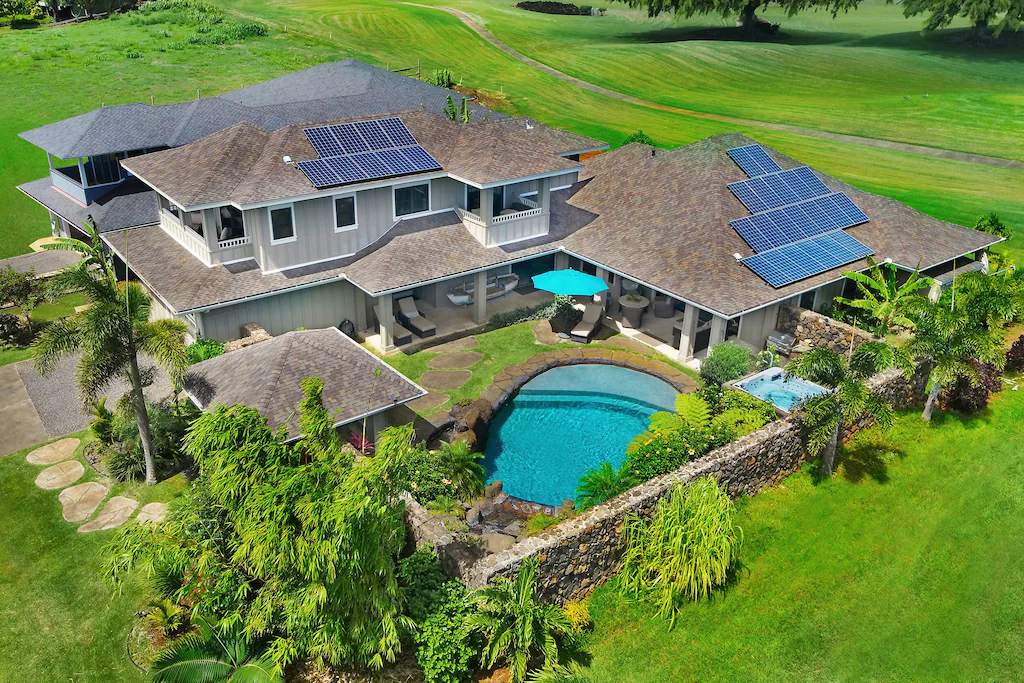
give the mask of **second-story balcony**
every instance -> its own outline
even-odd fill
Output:
[[[493,203],[485,202],[482,206],[476,202],[472,209],[457,205],[453,207],[467,229],[485,246],[497,246],[536,237],[548,233],[549,211],[532,198],[524,196],[505,197],[503,192],[496,192],[486,198],[494,197]]]
[[[51,181],[56,188],[80,202],[87,205],[104,195],[124,180],[127,174],[122,170],[116,157],[109,159],[105,156],[95,159],[78,160],[76,165],[51,166]]]

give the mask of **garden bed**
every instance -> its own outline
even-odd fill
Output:
[[[578,6],[570,3],[566,3],[549,1],[530,1],[526,1],[517,3],[516,7],[524,10],[548,14],[561,15],[569,15],[588,16],[593,14],[593,7],[588,5]],[[598,11],[603,15],[603,9]]]

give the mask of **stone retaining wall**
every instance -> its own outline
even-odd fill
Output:
[[[844,355],[850,353],[852,336],[854,350],[865,341],[885,341],[863,330],[830,318],[814,311],[792,306],[785,305],[780,307],[777,322],[777,329],[795,336],[797,344],[805,343],[813,347],[823,347]]]
[[[513,577],[524,558],[539,557],[538,589],[541,599],[557,603],[582,598],[617,571],[625,542],[621,534],[624,519],[628,514],[649,515],[658,500],[678,484],[689,482],[708,474],[727,486],[731,496],[751,495],[776,484],[799,468],[804,456],[798,416],[791,416],[772,423],[671,473],[653,479],[558,525],[545,533],[525,539],[507,550],[460,565],[458,575],[471,587],[479,587],[497,577]],[[892,370],[873,378],[869,384],[899,408],[918,402],[923,395],[927,369],[920,369],[912,379]],[[445,550],[440,550],[446,566],[458,564],[456,557],[445,558]],[[847,434],[852,434],[867,425],[868,421],[859,421]],[[455,552],[457,543],[448,549]]]

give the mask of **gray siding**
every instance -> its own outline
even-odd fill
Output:
[[[539,182],[535,180],[518,183],[512,183],[505,186],[505,198],[507,205],[514,201],[518,201],[520,195],[538,191]]]
[[[549,213],[542,214],[523,219],[510,220],[489,225],[486,229],[486,237],[485,246],[496,246],[547,234],[549,225]]]
[[[557,176],[551,177],[551,188],[557,188],[570,185],[578,182],[578,171],[568,173]]]
[[[438,178],[431,181],[431,210],[438,210],[460,206],[464,206],[465,198],[465,184],[450,178]]]
[[[202,321],[205,336],[224,341],[240,338],[240,325],[249,322],[257,322],[274,336],[302,327],[313,329],[335,326],[345,319],[356,321],[356,289],[349,282],[340,281],[280,294],[203,312]]]
[[[773,305],[742,316],[739,334],[739,339],[757,349],[763,349],[769,334],[775,329],[778,312],[778,305]]]

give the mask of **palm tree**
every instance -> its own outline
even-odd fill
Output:
[[[147,354],[166,371],[176,385],[180,384],[188,363],[185,341],[186,325],[178,320],[166,319],[150,321],[151,298],[138,283],[119,283],[111,261],[104,252],[98,233],[90,219],[85,225],[92,244],[61,237],[53,248],[77,251],[84,258],[81,262],[62,271],[50,283],[55,297],[74,291],[84,291],[89,304],[84,310],[51,324],[37,338],[34,344],[36,368],[43,377],[51,373],[60,359],[80,352],[75,376],[83,399],[88,405],[112,379],[123,377],[131,387],[126,399],[135,413],[145,459],[147,484],[157,484],[149,419],[143,389],[152,381],[151,372],[140,368],[139,353]]]
[[[893,326],[912,327],[914,321],[906,314],[916,307],[927,302],[916,293],[931,286],[931,278],[921,277],[916,269],[902,286],[897,284],[897,267],[891,262],[876,263],[869,255],[867,262],[870,267],[869,273],[857,272],[844,272],[846,278],[855,282],[863,298],[853,299],[836,297],[835,301],[844,305],[864,311],[878,323],[878,332],[882,335],[888,334]]]
[[[283,679],[269,656],[246,642],[240,630],[236,628],[218,629],[202,619],[196,619],[198,629],[183,637],[158,654],[150,670],[151,679],[156,682],[177,683],[283,683]]]
[[[484,492],[485,469],[479,460],[483,459],[483,454],[472,451],[465,441],[444,442],[437,454],[440,468],[451,481],[458,495],[468,499],[475,497]]]
[[[942,388],[960,377],[966,377],[975,385],[979,380],[976,368],[968,361],[972,358],[985,362],[1000,364],[1003,354],[1000,327],[992,328],[978,322],[973,313],[958,305],[951,310],[945,306],[936,305],[928,308],[918,316],[913,337],[905,345],[906,351],[915,357],[927,358],[932,364],[930,378],[931,386],[921,417],[927,421],[931,420],[937,398]]]
[[[865,380],[881,371],[896,367],[909,374],[912,369],[911,356],[904,350],[882,342],[864,342],[852,355],[848,365],[841,355],[822,347],[817,347],[794,359],[786,367],[786,371],[833,390],[812,398],[805,403],[803,420],[807,434],[808,450],[813,457],[821,457],[821,471],[824,476],[832,476],[841,426],[852,422],[866,412],[883,428],[890,426],[894,418],[892,407],[883,398],[867,388]]]
[[[623,468],[618,471],[608,462],[602,462],[599,467],[590,470],[581,477],[577,492],[578,496],[575,502],[577,510],[584,510],[594,506],[618,495],[629,489],[634,483],[630,473]]]
[[[1024,310],[1024,271],[1015,271],[1008,274],[991,275],[981,272],[976,271],[961,274],[955,278],[954,285],[943,298],[940,303],[949,307],[961,310],[975,325],[996,329],[1014,321]]]
[[[494,667],[499,660],[507,662],[514,683],[519,683],[525,679],[529,663],[539,652],[546,666],[556,664],[559,658],[559,639],[571,637],[572,625],[565,613],[555,605],[540,603],[535,600],[536,578],[539,562],[537,558],[526,558],[520,565],[516,579],[497,578],[492,585],[477,589],[468,598],[468,603],[477,610],[466,618],[466,624],[471,631],[483,634],[487,642],[480,656],[484,667]]]

